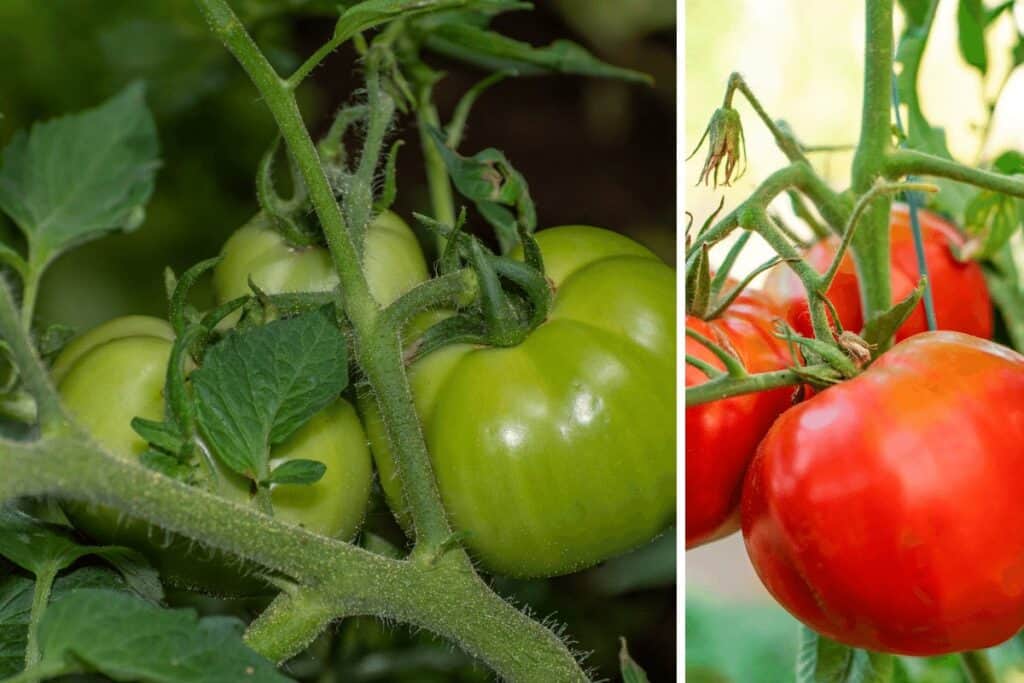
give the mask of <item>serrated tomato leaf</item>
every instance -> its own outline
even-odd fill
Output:
[[[236,620],[223,617],[198,618],[191,609],[164,609],[125,593],[101,589],[80,589],[54,600],[47,610],[39,626],[39,640],[42,658],[37,668],[50,671],[63,667],[63,672],[95,672],[120,680],[148,683],[219,683],[225,681],[248,681],[254,683],[281,683],[291,680],[276,671],[274,665],[247,647],[241,637],[243,625]]]
[[[316,413],[333,401],[348,384],[346,339],[333,318],[324,308],[291,318],[232,333],[207,351],[202,366],[191,375],[197,401],[197,416],[200,429],[218,458],[233,470],[256,481],[267,480],[270,447],[284,440]]]
[[[447,146],[444,138],[438,129],[431,128],[430,133],[442,157],[453,183],[460,194],[474,202],[478,211],[494,228],[503,253],[507,253],[519,242],[517,225],[521,225],[531,234],[536,228],[536,210],[525,177],[514,168],[502,151],[492,148],[487,148],[471,156],[463,156]]]
[[[24,668],[27,634],[34,588],[33,580],[19,575],[10,575],[0,580],[0,681],[18,672]],[[89,566],[60,577],[54,582],[51,593],[51,601],[76,589],[87,588],[103,588],[117,590],[127,590],[125,582],[119,575],[109,569]]]
[[[122,546],[93,546],[79,544],[64,527],[39,521],[14,508],[4,507],[0,509],[0,555],[25,570],[34,574],[55,572],[66,568],[82,557],[91,555],[101,558],[120,572],[128,585],[140,595],[155,601],[163,599],[163,591],[156,570],[136,551]]]
[[[998,252],[1010,239],[1021,223],[1021,215],[1019,211],[1020,202],[1016,198],[988,190],[981,190],[970,199],[965,208],[964,219],[964,227],[969,236],[964,257],[980,260],[987,258]]]
[[[158,141],[154,120],[144,101],[144,90],[141,84],[134,84],[98,107],[87,111],[35,124],[28,133],[18,132],[4,150],[0,162],[0,208],[10,216],[25,235],[35,262],[46,264],[64,250],[113,230],[136,228],[142,221],[145,205],[153,191],[155,172],[158,166]]]

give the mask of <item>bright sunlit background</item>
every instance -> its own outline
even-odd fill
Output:
[[[689,0],[685,3],[686,59],[685,138],[689,152],[701,135],[713,110],[721,104],[727,79],[732,70],[741,72],[771,117],[787,121],[805,145],[855,144],[859,130],[863,39],[863,2],[811,2],[807,0]],[[976,71],[964,63],[957,47],[956,0],[941,0],[920,78],[923,110],[932,123],[946,128],[950,151],[958,160],[974,163],[1009,149],[1024,149],[1024,68],[1012,74],[997,108],[988,144],[979,150],[979,129],[985,119],[984,101],[996,92],[1010,68],[1010,49],[1017,37],[1014,22],[1004,14],[989,34],[989,73],[984,84]],[[725,196],[725,211],[747,196],[762,179],[787,162],[745,101],[738,94],[734,101],[743,119],[749,163],[746,174],[728,188],[695,187],[706,150],[702,149],[685,166],[686,191],[685,204],[699,226]],[[738,535],[686,553],[687,594],[737,602],[770,601],[753,571]],[[842,189],[848,185],[851,152],[816,154],[811,161],[834,186]],[[771,251],[754,237],[744,251],[734,272],[745,272],[774,256]],[[723,258],[731,241],[712,251],[715,263]],[[783,216],[792,217],[785,197],[775,206]],[[1024,28],[1024,3],[1017,3],[1016,22]]]

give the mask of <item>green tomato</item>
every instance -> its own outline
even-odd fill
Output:
[[[154,318],[136,317],[116,319],[96,328],[69,345],[56,362],[58,389],[69,412],[96,440],[114,454],[127,459],[138,458],[148,446],[129,425],[134,416],[161,421],[164,416],[163,387],[174,334],[167,324]],[[365,513],[372,482],[372,464],[364,433],[353,406],[342,398],[316,415],[286,441],[271,450],[272,467],[290,459],[315,459],[328,466],[322,479],[311,485],[276,485],[270,490],[274,516],[326,536],[349,539],[355,536]],[[67,512],[75,525],[104,543],[128,545],[144,552],[165,575],[177,584],[227,594],[258,592],[259,584],[242,576],[253,569],[194,548],[187,539],[155,529],[139,520],[124,518],[114,510],[100,506],[71,505]],[[236,503],[250,504],[250,482],[214,462],[212,470],[204,460],[199,473],[200,486]]]
[[[224,302],[251,293],[248,284],[249,278],[266,293],[281,293],[331,291],[339,282],[329,251],[319,246],[299,248],[290,246],[272,226],[269,219],[261,213],[257,215],[228,239],[222,250],[223,259],[214,270],[214,286],[218,300]],[[406,223],[394,213],[387,211],[375,217],[365,235],[363,263],[371,293],[381,305],[389,304],[406,291],[427,278],[426,266],[415,235]]]
[[[567,225],[536,234],[556,293],[548,319],[515,348],[492,348],[463,345],[447,346],[417,361],[410,370],[410,382],[442,497],[454,528],[467,534],[465,544],[488,571],[519,577],[553,576],[576,571],[648,542],[674,520],[676,475],[675,422],[675,273],[646,248],[616,233],[592,227]],[[407,530],[409,523],[388,442],[376,408],[366,400],[361,406],[380,477],[391,506]]]

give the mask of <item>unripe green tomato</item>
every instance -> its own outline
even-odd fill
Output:
[[[447,346],[413,363],[409,376],[442,498],[454,528],[467,533],[465,544],[486,569],[499,574],[524,577],[552,576],[576,571],[647,542],[673,522],[675,505],[675,274],[645,247],[611,231],[581,225],[542,230],[536,236],[556,291],[548,319],[515,348],[495,348],[461,345]],[[409,528],[400,486],[379,414],[369,401],[360,405],[384,490],[401,523]]]
[[[70,344],[56,362],[58,387],[64,403],[76,420],[103,446],[124,459],[139,458],[148,445],[129,425],[135,416],[157,421],[164,418],[163,387],[174,334],[165,322],[139,316],[116,319],[98,327]],[[286,441],[271,450],[272,467],[290,459],[314,459],[328,466],[322,479],[311,485],[275,485],[270,492],[275,517],[330,537],[351,539],[363,520],[372,482],[372,465],[364,433],[352,405],[340,399],[316,415]],[[182,537],[162,531],[102,506],[70,505],[67,511],[74,525],[104,543],[125,545],[139,549],[173,582],[222,594],[246,594],[258,592],[260,584],[243,576],[254,569],[222,556],[214,557]],[[250,482],[216,463],[212,472],[203,460],[199,485],[237,504],[250,504]]]
[[[272,226],[269,219],[261,212],[227,239],[222,251],[223,258],[214,271],[214,286],[218,300],[224,302],[251,293],[248,284],[249,278],[264,291],[271,294],[301,292],[331,291],[339,282],[329,251],[323,247],[291,247]],[[387,305],[403,293],[427,278],[426,266],[414,233],[402,219],[390,211],[385,211],[374,219],[365,235],[363,263],[371,293],[381,305]]]

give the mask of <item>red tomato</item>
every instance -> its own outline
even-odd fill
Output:
[[[957,332],[926,332],[894,346],[858,377],[826,390],[781,415],[763,440],[749,469],[742,497],[742,525],[748,553],[765,586],[787,610],[818,632],[842,642],[872,650],[922,656],[989,647],[1008,639],[1024,625],[1024,356],[992,342]]]
[[[964,239],[953,225],[933,213],[922,210],[919,214],[938,327],[986,338],[991,337],[993,324],[992,306],[981,266],[975,261],[959,262],[954,255],[951,246],[963,246]],[[894,302],[902,300],[912,292],[920,279],[907,204],[894,204],[890,216],[892,298]],[[814,336],[803,286],[791,269],[784,264],[770,273],[765,289],[781,304],[788,307],[787,320],[803,336]],[[859,332],[864,324],[860,299],[859,285],[852,257],[847,253],[833,282],[826,294],[836,309],[844,329]],[[839,242],[838,238],[829,238],[810,247],[803,256],[820,272],[824,272],[832,261]],[[922,302],[895,334],[896,342],[928,329]]]
[[[739,529],[738,504],[744,473],[758,443],[778,415],[790,406],[794,389],[790,387],[740,396],[687,408],[685,418],[686,440],[686,547],[690,548],[719,538]],[[773,335],[773,322],[784,314],[763,293],[747,290],[719,318],[708,322],[688,315],[685,325],[736,354],[750,373],[782,369],[792,365],[787,345]],[[685,352],[720,368],[723,364],[702,344],[687,336]],[[697,368],[686,365],[686,387],[707,382],[707,376]]]

